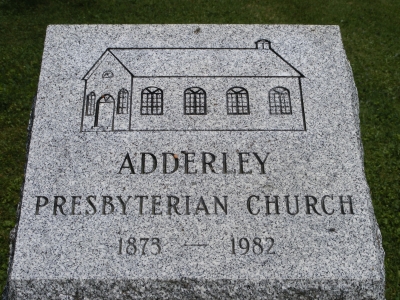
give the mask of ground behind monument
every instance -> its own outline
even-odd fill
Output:
[[[386,286],[386,299],[400,299],[400,38],[400,2],[395,0],[389,1],[278,1],[209,1],[191,0],[173,1],[75,0],[67,1],[33,0],[0,0],[0,189],[0,285],[3,290],[6,278],[8,258],[8,235],[15,222],[15,214],[24,173],[26,133],[32,98],[36,92],[46,28],[47,24],[91,24],[193,23],[330,24],[340,25],[345,48],[352,67],[359,94],[361,131],[365,154],[365,171],[372,195],[375,212],[383,237],[383,246],[385,250]]]

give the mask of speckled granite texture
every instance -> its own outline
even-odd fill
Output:
[[[3,299],[384,299],[384,253],[363,168],[363,151],[360,137],[357,92],[337,26],[241,25],[84,25],[70,26],[48,26],[36,104],[30,128],[31,137],[18,223],[12,235],[9,277]]]

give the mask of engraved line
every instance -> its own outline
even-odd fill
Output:
[[[139,48],[129,47],[127,48],[123,47],[119,48],[118,47],[114,48],[107,48],[107,50],[251,50],[253,51],[258,49],[256,48],[208,48],[200,47],[202,48],[192,47],[187,47],[167,48]]]
[[[211,75],[209,76],[193,75],[187,76],[189,75],[179,75],[159,76],[145,76],[133,75],[133,77],[138,78],[296,78],[305,77],[301,75],[289,76],[245,76],[229,75],[231,76],[223,75]]]
[[[102,54],[96,61],[93,65],[85,75],[82,79],[83,81],[87,75],[93,70],[96,65],[102,58],[106,53],[108,50],[107,48]],[[88,79],[91,77],[87,78]]]
[[[205,247],[209,245],[207,244],[186,244],[186,243],[182,246],[194,246]]]
[[[113,55],[115,54],[111,51],[108,52],[111,53],[114,57],[127,71],[131,76],[134,76],[131,72],[120,60],[121,59],[118,59],[116,55]]]
[[[273,49],[271,48],[269,49],[285,62],[297,72],[302,76],[299,77],[305,77],[301,72],[297,70],[294,66],[287,61]]]
[[[307,131],[306,126],[306,122],[304,106],[303,96],[302,87],[301,78],[299,78],[300,95],[302,111],[303,118],[304,130],[305,131]]]
[[[129,130],[131,130],[132,118],[132,106],[133,98],[132,94],[133,88],[133,76],[131,76],[131,84],[130,97],[129,114]]]
[[[86,99],[87,85],[87,81],[85,78],[85,86],[83,100],[83,106],[82,110],[81,123],[80,132],[83,132],[83,126],[85,110]]]
[[[248,131],[263,131],[261,132],[268,131],[284,131],[291,132],[289,131],[298,132],[307,131],[304,129],[237,129],[233,130],[229,129],[196,129],[192,130],[184,129],[132,129],[130,130],[114,130],[114,132],[122,132],[137,131],[137,132],[141,131],[146,132],[167,131],[178,131],[182,132],[197,131],[228,131],[239,131],[243,132]],[[93,131],[83,131],[83,133],[94,132],[111,132],[106,130],[101,130],[95,131],[91,130]]]

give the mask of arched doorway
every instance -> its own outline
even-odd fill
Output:
[[[98,127],[96,128],[101,129],[104,131],[113,131],[114,129],[114,123],[115,103],[114,99],[111,95],[107,94],[104,94],[106,95],[103,95],[97,100],[96,105],[96,109],[94,127]]]

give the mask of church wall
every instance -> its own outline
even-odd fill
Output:
[[[197,77],[185,78],[156,78],[133,78],[131,130],[142,130],[146,129],[163,130],[186,130],[190,129],[203,130],[289,130],[304,130],[299,84],[298,78],[204,78]],[[184,115],[184,90],[190,87],[200,87],[206,91],[207,103],[207,115]],[[141,91],[148,86],[154,86],[163,90],[163,115],[141,115],[140,111],[141,101]],[[227,115],[227,107],[226,94],[227,90],[235,86],[242,87],[248,91],[250,111],[250,115]],[[272,115],[269,111],[269,91],[276,86],[286,87],[290,92],[292,114],[280,115]]]
[[[112,54],[106,53],[101,62],[90,76],[87,81],[85,97],[85,102],[87,95],[93,91],[96,96],[96,103],[102,95],[111,95],[110,103],[101,104],[99,109],[100,115],[98,127],[94,127],[95,117],[95,113],[90,116],[86,115],[86,104],[83,122],[83,131],[108,131],[112,130],[109,120],[113,120],[114,130],[129,130],[130,101],[131,85],[131,76],[115,58]],[[127,114],[117,114],[117,105],[118,93],[122,88],[126,89],[129,93]],[[105,71],[111,71],[113,75],[109,78],[102,78]],[[113,111],[114,111],[114,116],[108,116],[108,114]]]

